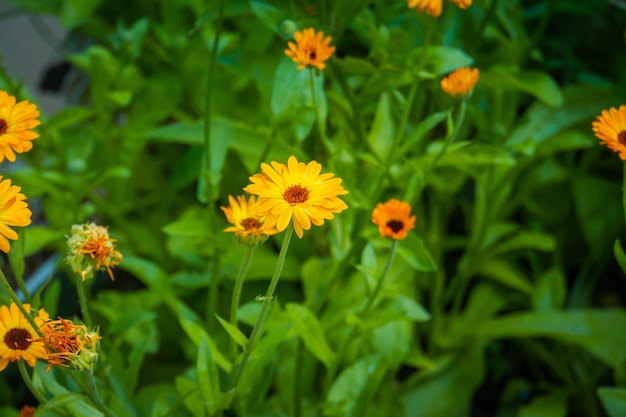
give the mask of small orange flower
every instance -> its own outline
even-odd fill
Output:
[[[444,92],[454,97],[467,97],[478,81],[479,77],[479,69],[472,69],[468,67],[463,67],[452,72],[441,80],[441,87]]]
[[[299,64],[297,68],[299,70],[303,69],[308,66],[312,66],[321,70],[325,68],[325,61],[329,59],[335,50],[335,47],[330,47],[329,44],[333,38],[329,36],[324,39],[324,32],[320,31],[316,33],[313,28],[309,28],[302,31],[296,31],[294,35],[297,45],[292,42],[288,42],[288,48],[283,52],[295,62]]]
[[[59,317],[59,319],[47,321],[40,326],[42,337],[36,340],[43,342],[47,353],[48,371],[54,366],[66,367],[76,370],[90,370],[98,358],[99,341],[101,338],[97,331],[89,331],[85,325],[80,325],[74,324],[71,320],[67,320]]]
[[[36,408],[26,405],[20,410],[20,413],[18,417],[33,417],[36,411]]]
[[[32,147],[32,141],[40,135],[32,130],[41,122],[37,118],[40,114],[35,105],[25,101],[21,101],[16,104],[16,98],[10,95],[5,91],[0,91],[0,163],[6,158],[13,163],[16,159],[15,153],[21,153],[29,151]]]
[[[406,238],[408,231],[414,228],[416,217],[410,215],[411,206],[406,202],[400,201],[396,199],[391,199],[385,203],[378,203],[372,214],[372,222],[378,226],[381,237],[391,237],[392,239],[401,240]]]
[[[417,9],[418,12],[427,14],[434,17],[438,17],[441,15],[443,4],[443,0],[408,0],[408,7]],[[458,8],[466,9],[470,7],[472,3],[472,0],[451,0]]]
[[[617,109],[613,107],[607,110],[603,110],[596,120],[592,124],[592,128],[596,136],[610,149],[618,153],[621,160],[626,160],[626,105],[622,105]]]
[[[75,272],[80,274],[83,281],[87,278],[92,278],[94,271],[106,270],[111,279],[115,280],[111,268],[120,263],[123,257],[121,253],[115,249],[115,239],[110,239],[107,228],[91,223],[80,225],[72,225],[72,234],[68,239],[68,255],[66,259]]]
[[[232,196],[229,196],[229,207],[220,207],[232,225],[224,230],[226,232],[234,232],[240,243],[255,245],[264,242],[269,235],[278,233],[277,229],[265,227],[265,217],[257,215],[257,204],[255,196],[250,196],[248,201],[245,196],[238,196],[236,201]]]

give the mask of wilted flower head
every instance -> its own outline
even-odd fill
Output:
[[[82,324],[75,324],[70,320],[60,318],[56,320],[50,320],[44,323],[40,327],[43,336],[38,340],[43,342],[47,355],[48,366],[47,372],[54,366],[66,367],[75,370],[79,370],[86,371],[91,369],[98,359],[98,352],[100,337],[97,330],[88,330],[86,326]]]
[[[622,105],[617,109],[613,107],[607,110],[603,110],[597,118],[592,124],[592,128],[596,136],[610,149],[617,153],[622,160],[626,160],[626,105]]]
[[[65,259],[75,272],[80,274],[83,281],[87,278],[92,278],[94,271],[106,270],[111,279],[115,280],[111,268],[119,263],[122,259],[122,254],[116,250],[114,245],[115,239],[110,239],[107,228],[91,223],[85,224],[72,226],[72,235],[67,239],[68,247],[68,255]]]
[[[2,176],[0,176],[0,250],[6,253],[10,252],[10,247],[8,239],[14,240],[18,239],[18,234],[9,226],[28,226],[31,222],[31,217],[32,213],[25,201],[27,197],[19,191],[22,189],[18,186],[12,185],[10,180],[2,180]]]
[[[15,153],[26,152],[33,148],[32,141],[40,135],[32,130],[41,123],[37,118],[40,114],[35,105],[25,101],[21,101],[16,104],[16,98],[5,91],[0,91],[0,163],[6,158],[13,163],[16,159]]]
[[[4,305],[0,306],[0,371],[4,370],[7,366],[9,362],[13,362],[20,359],[24,360],[33,368],[36,364],[37,359],[46,359],[46,353],[43,342],[35,340],[38,336],[34,328],[15,303],[12,302],[9,306]],[[35,319],[35,323],[39,326],[50,316],[42,308]],[[29,304],[24,304],[25,311],[30,314],[31,309]]]
[[[248,200],[243,196],[238,196],[236,201],[232,196],[229,196],[229,207],[220,207],[227,219],[233,225],[223,230],[226,232],[233,232],[241,244],[254,245],[265,242],[269,236],[278,232],[275,228],[269,228],[265,226],[265,217],[257,214],[257,204],[255,196],[250,196]]]
[[[479,77],[479,69],[472,69],[468,67],[463,67],[452,72],[441,80],[441,87],[444,92],[454,97],[467,97],[478,81]]]
[[[406,202],[400,201],[396,199],[391,199],[385,203],[379,203],[372,212],[372,222],[378,226],[381,237],[391,237],[392,239],[401,240],[406,238],[408,231],[414,228],[416,217],[410,215],[411,206]]]
[[[247,193],[259,195],[259,199],[256,209],[258,214],[266,217],[265,223],[266,227],[276,228],[278,232],[285,230],[292,220],[298,238],[303,238],[303,230],[309,230],[312,224],[320,227],[325,220],[334,218],[333,213],[339,213],[348,207],[338,196],[349,193],[341,185],[342,180],[331,173],[320,174],[322,167],[318,162],[312,161],[306,164],[297,160],[295,156],[290,156],[286,165],[272,160],[271,166],[264,163],[260,165],[264,174],[257,174],[249,178],[253,183],[244,188]]]
[[[324,32],[320,31],[316,33],[313,28],[303,29],[303,32],[298,31],[294,32],[294,37],[297,43],[288,42],[288,48],[283,52],[295,62],[299,64],[297,69],[301,70],[308,66],[313,66],[321,70],[325,68],[325,61],[329,59],[335,50],[335,47],[330,47],[329,44],[333,38],[329,36],[324,39]]]

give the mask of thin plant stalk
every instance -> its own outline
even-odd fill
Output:
[[[85,287],[85,282],[77,278],[77,292],[79,301],[79,305],[81,310],[83,322],[90,328],[93,326],[93,322],[91,316],[88,305],[88,301],[87,294]]]
[[[242,359],[241,365],[237,368],[232,384],[233,389],[235,390],[243,373],[250,357],[256,346],[261,335],[265,321],[269,312],[269,306],[274,297],[274,293],[280,278],[283,268],[294,227],[291,222],[286,230],[281,248],[272,277],[262,304],[261,310],[251,333],[247,348]]]
[[[231,300],[230,317],[230,324],[236,327],[237,325],[237,312],[239,307],[241,294],[244,282],[252,260],[255,247],[255,245],[247,245],[246,253],[240,267],[238,275],[236,279]],[[231,359],[234,361],[237,353],[237,345],[234,339],[230,340]]]
[[[315,89],[315,74],[316,68],[309,68],[312,101],[314,109],[317,127],[321,139],[325,147],[328,151],[332,151],[332,146],[326,137],[325,128],[323,124],[317,101]]]
[[[388,257],[381,274],[373,291],[369,296],[366,304],[361,314],[361,319],[365,321],[373,308],[383,286],[383,284],[391,268],[396,254],[399,240],[394,239]],[[348,348],[350,343],[354,338],[358,329],[358,325],[353,325],[349,333],[348,337],[344,339],[337,352],[335,359],[329,368],[327,375],[325,387],[325,396],[329,389],[337,373],[339,365],[343,356]]]
[[[36,388],[28,371],[25,364],[24,360],[18,360],[18,368],[24,382],[29,390],[37,400],[41,406],[45,404],[49,401],[48,400],[45,395]]]
[[[89,394],[92,400],[99,409],[108,417],[118,417],[103,401],[100,396],[96,385],[95,380],[93,373],[93,369],[89,369],[91,370],[85,371],[87,384],[89,390]]]
[[[13,290],[5,275],[0,268],[0,280],[5,289],[14,303],[16,304],[23,315],[29,322],[35,331],[36,331],[40,337],[41,333],[38,326],[35,321],[31,314],[27,312],[23,304],[17,295]]]
[[[463,100],[461,103],[459,112],[453,128],[453,134],[449,135],[443,146],[441,150],[437,155],[431,165],[431,169],[435,167],[437,163],[445,154],[450,144],[452,144],[457,139],[466,114],[466,106],[467,108],[466,100]]]

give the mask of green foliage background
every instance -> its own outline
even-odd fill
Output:
[[[41,212],[12,249],[12,266],[19,269],[23,258],[29,271],[48,256],[58,256],[57,272],[37,297],[50,314],[78,315],[73,276],[62,260],[70,225],[92,220],[107,226],[124,256],[112,284],[104,274],[92,283],[91,307],[103,337],[96,376],[103,399],[118,416],[499,416],[626,416],[626,330],[624,256],[619,241],[624,239],[623,162],[594,139],[590,123],[604,109],[625,103],[626,13],[621,2],[546,0],[478,0],[466,11],[445,0],[441,18],[419,14],[401,0],[223,0],[110,1],[21,0],[14,5],[32,13],[57,15],[68,32],[64,57],[72,66],[66,93],[72,104],[53,116],[43,115],[34,149],[21,157],[27,164],[7,173]],[[222,231],[227,225],[219,206],[227,204],[227,195],[240,195],[261,162],[286,161],[291,154],[304,161],[316,160],[343,180],[349,210],[292,242],[266,331],[236,392],[227,390],[235,360],[227,355],[231,335],[216,318],[227,318],[234,279],[246,249]],[[379,237],[370,215],[375,205],[393,197],[410,202],[418,225],[402,242],[373,313],[360,316],[388,257],[390,242]],[[103,416],[63,370],[35,369],[34,379],[53,399],[36,416]],[[313,75],[317,109],[313,107],[309,70],[301,71],[283,52],[294,31],[309,27],[326,31],[337,50],[326,69]],[[260,310],[255,296],[264,293],[280,247],[280,234],[256,249],[239,310],[244,343]],[[440,92],[440,77],[463,65],[480,68],[480,81],[465,105]],[[1,415],[14,416],[29,397],[11,366],[0,378]],[[23,100],[34,96],[3,73],[3,87]]]

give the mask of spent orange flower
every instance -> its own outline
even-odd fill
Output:
[[[37,359],[46,359],[46,351],[43,343],[35,339],[39,337],[33,327],[15,303],[12,302],[9,306],[4,305],[0,306],[0,371],[4,370],[7,366],[9,362],[13,362],[21,359],[25,361],[33,368],[36,364]],[[35,322],[39,327],[49,316],[42,308],[35,319]],[[25,311],[30,314],[31,309],[29,304],[24,304]]]
[[[33,417],[36,411],[36,408],[26,405],[20,410],[20,413],[18,417]]]
[[[16,104],[16,98],[10,95],[5,91],[0,91],[0,163],[6,158],[13,163],[16,159],[16,153],[21,153],[29,151],[32,147],[32,141],[40,135],[32,130],[41,122],[37,119],[40,113],[35,105],[26,101],[21,101]]]
[[[231,225],[223,231],[228,232],[234,232],[240,243],[252,245],[262,243],[266,240],[268,236],[279,232],[274,228],[269,228],[265,226],[265,217],[258,215],[256,210],[257,204],[255,196],[250,196],[248,200],[243,196],[238,196],[236,201],[234,197],[229,196],[229,207],[220,207]]]
[[[68,247],[68,254],[66,260],[73,270],[81,275],[83,281],[87,278],[91,278],[94,272],[100,270],[106,270],[111,279],[115,280],[111,268],[120,263],[123,257],[121,253],[115,249],[115,244],[116,240],[110,238],[106,227],[100,226],[93,223],[87,223],[85,224],[72,226],[72,235],[67,239]]]
[[[283,52],[295,62],[299,64],[297,69],[301,70],[308,66],[312,66],[321,70],[325,68],[325,61],[329,59],[335,50],[335,48],[328,45],[332,41],[332,37],[328,36],[324,38],[324,32],[320,31],[316,33],[313,28],[309,28],[294,33],[296,44],[292,42],[288,42],[288,48]]]
[[[415,8],[418,12],[427,14],[431,16],[438,17],[441,15],[443,4],[443,0],[408,0],[408,8]],[[471,6],[473,0],[451,0],[458,8],[466,9]]]
[[[48,320],[39,327],[43,337],[35,339],[43,343],[47,354],[46,358],[48,362],[47,372],[54,366],[64,367],[72,369],[85,371],[91,369],[98,359],[99,340],[101,339],[97,331],[90,331],[84,324],[75,324],[70,320],[60,318],[56,320]]]
[[[479,79],[479,69],[472,69],[468,67],[463,67],[452,72],[441,80],[441,87],[444,92],[454,97],[467,97],[472,90]]]
[[[292,220],[297,236],[302,238],[304,230],[309,230],[312,224],[320,226],[327,220],[335,218],[333,213],[339,213],[348,207],[338,196],[349,193],[341,185],[342,180],[331,173],[320,174],[322,167],[318,162],[312,161],[307,164],[297,161],[296,157],[290,156],[287,165],[273,161],[270,165],[263,163],[261,166],[263,173],[249,177],[252,183],[243,190],[260,198],[256,208],[258,215],[265,216],[265,227],[276,228],[278,232],[285,230],[288,225]]]
[[[2,176],[0,176],[0,250],[6,253],[10,252],[10,247],[8,239],[14,240],[18,240],[18,234],[9,226],[28,226],[31,222],[31,217],[32,213],[27,204],[25,195],[20,192],[22,187],[11,185],[11,180],[2,180]]]
[[[396,199],[391,199],[385,203],[378,203],[372,213],[372,222],[378,226],[381,237],[391,237],[392,239],[401,240],[406,238],[408,231],[414,228],[416,217],[410,215],[411,206],[406,202],[400,201]]]
[[[592,124],[592,128],[596,136],[610,149],[617,153],[622,160],[626,160],[626,105],[622,105],[617,109],[613,107],[607,110],[603,110],[597,118]]]

